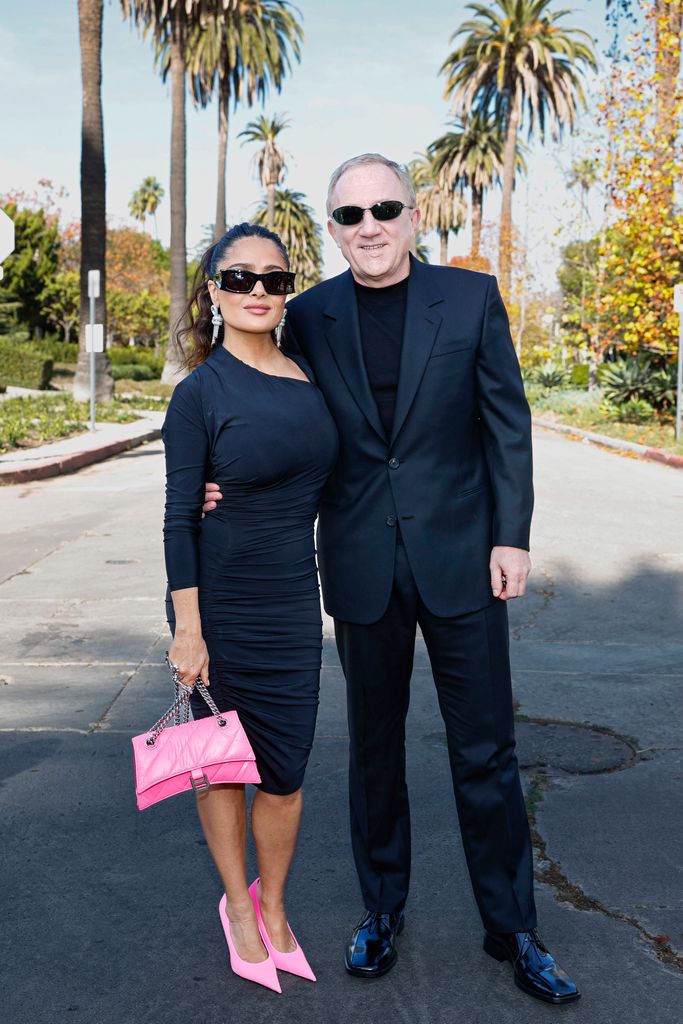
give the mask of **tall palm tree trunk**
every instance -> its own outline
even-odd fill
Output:
[[[85,352],[85,327],[89,319],[88,270],[100,270],[100,296],[96,301],[96,321],[105,327],[106,245],[106,209],[104,140],[101,98],[101,55],[103,0],[78,0],[82,88],[82,130],[80,175],[81,197],[81,234],[79,354],[73,389],[74,397],[81,402],[90,398],[90,354]],[[114,384],[107,355],[103,353],[96,356],[96,370],[95,387],[97,401],[111,401],[114,393]]]
[[[176,383],[181,372],[182,354],[176,340],[176,331],[184,316],[187,300],[186,217],[186,143],[184,31],[180,19],[176,18],[171,46],[171,90],[172,108],[170,185],[171,221],[170,244],[170,323],[169,338],[162,378],[163,383]]]
[[[521,111],[519,97],[511,98],[509,122],[506,131],[503,165],[503,188],[499,243],[499,279],[501,292],[504,299],[509,300],[511,289],[512,265],[512,197],[515,173],[516,150]]]
[[[229,108],[230,96],[229,91],[224,87],[222,79],[218,107],[219,135],[216,214],[214,229],[214,242],[218,241],[226,231],[226,178],[227,152],[229,125]]]
[[[275,219],[275,183],[267,183],[267,226],[270,231],[274,231]]]
[[[447,251],[449,231],[439,231],[440,245],[440,261],[441,265],[447,265]]]
[[[471,189],[472,197],[472,225],[471,258],[478,258],[480,254],[482,221],[483,219],[483,188],[477,187],[473,185]]]

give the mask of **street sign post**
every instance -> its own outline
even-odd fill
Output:
[[[103,347],[97,348],[98,335],[103,335],[103,325],[95,325],[95,300],[100,294],[100,270],[89,270],[88,275],[88,294],[90,302],[90,324],[86,326],[86,351],[90,350],[90,430],[95,431],[95,411],[96,351],[103,351]],[[88,340],[91,344],[88,350]],[[99,327],[99,332],[95,329]]]
[[[674,311],[678,313],[679,319],[679,340],[677,374],[676,428],[675,433],[676,441],[680,444],[683,430],[683,283],[674,286]]]
[[[2,264],[9,255],[14,251],[15,245],[15,230],[13,221],[4,211],[0,209],[0,280],[2,280],[3,274]]]

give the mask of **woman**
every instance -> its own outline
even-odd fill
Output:
[[[199,818],[225,890],[219,908],[234,973],[279,991],[276,968],[316,980],[288,925],[284,905],[285,886],[300,824],[302,781],[313,738],[317,710],[322,641],[322,629],[313,533],[320,492],[336,461],[338,442],[335,426],[305,361],[286,358],[276,345],[275,329],[283,319],[286,295],[295,289],[287,253],[278,236],[257,225],[237,224],[205,253],[200,265],[200,280],[188,310],[193,350],[186,363],[194,371],[175,388],[163,428],[167,470],[164,542],[170,595],[169,620],[174,635],[168,656],[183,684],[192,685],[198,676],[208,686],[219,710],[236,710],[253,748],[262,781],[253,799],[251,822],[261,878],[246,887],[246,799],[243,785],[217,785],[197,795]],[[219,481],[224,498],[219,509],[201,519],[205,479]],[[195,689],[190,697],[194,718],[212,713]]]

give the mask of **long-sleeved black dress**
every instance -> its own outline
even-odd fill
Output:
[[[167,466],[164,544],[169,591],[198,586],[202,632],[208,648],[210,691],[220,710],[236,709],[254,750],[264,790],[277,794],[289,794],[300,787],[311,747],[317,711],[322,642],[322,628],[313,529],[321,491],[336,462],[338,447],[337,429],[307,364],[297,358],[309,381],[266,374],[246,364],[218,344],[207,359],[175,388],[162,429]],[[217,481],[224,497],[215,510],[201,518],[205,481]],[[191,701],[194,718],[211,713],[201,696],[193,691]],[[173,605],[167,594],[168,623],[174,629]]]

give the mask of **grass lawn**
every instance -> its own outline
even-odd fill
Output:
[[[115,381],[115,396],[125,395],[146,396],[157,396],[168,399],[173,391],[173,385],[161,384],[160,380],[140,381],[125,379]],[[70,390],[72,386],[76,368],[76,364],[59,363],[55,365],[51,385],[62,390]]]
[[[173,390],[173,385],[163,384],[158,380],[142,381],[137,381],[126,379],[122,379],[115,382],[115,396],[126,395],[160,397],[166,399],[170,398]],[[159,403],[159,408],[163,408],[162,403]]]
[[[552,389],[544,392],[533,385],[527,385],[527,394],[533,414],[538,417],[651,447],[683,455],[683,444],[676,444],[674,418],[655,419],[641,424],[622,423],[608,417],[601,409],[602,398],[584,391]]]

